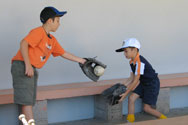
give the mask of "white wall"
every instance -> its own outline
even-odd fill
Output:
[[[59,41],[62,46],[68,51],[80,57],[91,57],[98,56],[98,59],[108,65],[107,69],[104,75],[101,79],[108,79],[128,77],[130,70],[127,59],[126,61],[123,54],[116,53],[113,51],[121,46],[123,40],[129,37],[136,37],[140,40],[142,47],[140,53],[146,57],[151,62],[153,66],[160,74],[182,72],[188,72],[187,62],[188,60],[187,55],[188,37],[187,35],[188,31],[188,19],[187,15],[188,9],[188,0],[115,0],[46,0],[8,0],[4,1],[0,0],[0,17],[1,21],[0,26],[0,76],[0,89],[8,88],[12,88],[12,83],[10,71],[11,59],[16,53],[19,47],[19,42],[31,29],[41,25],[39,18],[40,11],[46,6],[52,5],[61,10],[67,10],[68,14],[61,19],[61,25],[56,33],[53,33]],[[60,58],[54,58],[52,57],[43,68],[39,70],[40,74],[39,81],[39,85],[66,83],[86,81],[90,81],[84,75],[77,64]]]
[[[0,125],[18,125],[19,123],[18,117],[19,115],[18,107],[14,104],[9,104],[7,105],[0,105]]]
[[[94,96],[86,96],[82,97],[70,98],[64,99],[52,100],[48,100],[48,106],[47,104],[48,110],[47,109],[48,114],[48,123],[52,123],[65,122],[78,120],[83,119],[90,119],[94,117]]]
[[[184,87],[171,88],[170,91],[170,109],[180,108],[187,107],[188,107],[188,101],[186,96],[188,95],[188,86],[184,86]]]

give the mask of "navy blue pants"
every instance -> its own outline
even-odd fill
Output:
[[[160,82],[158,78],[155,78],[157,79],[153,79],[151,82],[145,83],[141,83],[137,86],[133,92],[134,93],[138,94],[140,97],[141,98],[142,98],[143,103],[154,106],[156,105],[157,100],[160,88]]]

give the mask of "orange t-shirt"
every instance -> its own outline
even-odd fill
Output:
[[[51,54],[55,57],[58,56],[59,56],[65,53],[65,51],[58,42],[54,36],[50,34],[51,39],[48,36],[43,28],[44,27],[38,27],[30,31],[30,33],[23,39],[27,41],[29,46],[28,49],[28,53],[30,61],[30,62],[34,67],[38,68],[42,68],[46,62],[49,58]],[[16,54],[17,55],[12,58],[12,62],[14,60],[19,60],[24,61],[23,57],[22,56],[20,49]]]

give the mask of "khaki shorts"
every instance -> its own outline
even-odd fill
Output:
[[[22,61],[13,61],[11,68],[11,72],[13,81],[14,95],[14,102],[15,104],[28,105],[34,105],[36,101],[37,84],[38,74],[37,70],[33,66],[34,71],[34,75],[33,77],[29,77],[25,75],[25,63]]]

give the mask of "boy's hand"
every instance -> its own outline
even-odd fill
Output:
[[[86,61],[86,59],[82,58],[81,62],[79,63],[84,64]]]
[[[120,98],[119,102],[122,102],[126,96],[126,93],[124,93],[120,95],[121,99]]]
[[[26,76],[31,77],[35,74],[34,73],[32,65],[26,65],[25,74]]]

